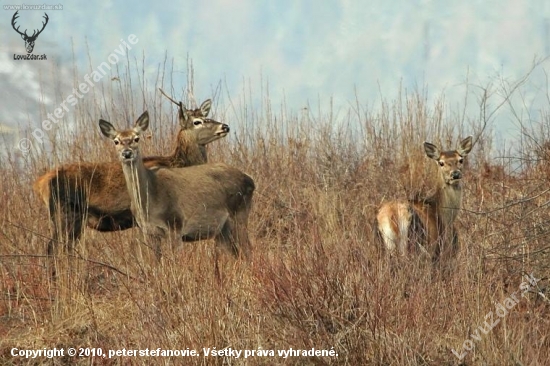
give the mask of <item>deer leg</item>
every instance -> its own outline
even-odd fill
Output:
[[[234,234],[234,229],[231,220],[229,217],[222,227],[219,233],[215,236],[215,240],[217,245],[217,250],[222,248],[230,252],[233,256],[238,257],[239,255],[239,249],[236,242]]]
[[[252,246],[248,235],[248,231],[246,227],[242,227],[240,225],[237,229],[238,235],[238,243],[241,258],[247,259],[250,258],[252,250]]]
[[[58,243],[60,239],[60,235],[63,231],[62,224],[62,219],[61,208],[57,203],[50,201],[50,210],[49,214],[50,218],[50,224],[52,233],[52,237],[49,241],[47,247],[47,256],[53,256]]]
[[[248,233],[248,220],[249,214],[252,208],[252,200],[254,189],[254,184],[251,178],[246,175],[245,182],[247,188],[244,193],[240,193],[234,196],[234,203],[231,205],[234,209],[228,218],[221,231],[222,241],[225,241],[225,245],[228,247],[235,257],[247,259],[251,257],[252,247]]]
[[[240,252],[241,256],[246,259],[250,258],[252,250],[252,247],[248,233],[248,217],[249,211],[245,210],[243,211],[237,212],[235,220],[234,229],[236,232],[236,238]]]
[[[55,254],[55,249],[60,241],[67,241],[67,248],[69,253],[73,252],[75,242],[80,239],[83,228],[82,224],[83,222],[83,215],[80,211],[70,207],[57,210],[57,215],[54,215],[51,219],[53,227],[53,238],[48,242],[47,253],[50,256]]]
[[[161,238],[157,236],[154,236],[153,238],[154,244],[153,248],[154,248],[156,258],[158,262],[160,262],[162,257],[161,244]]]
[[[215,238],[218,245],[226,249],[236,258],[249,258],[251,254],[251,246],[248,235],[247,224],[247,213],[240,214],[237,214],[235,218],[231,217],[227,219],[220,232]]]
[[[74,248],[74,243],[81,238],[85,216],[87,211],[86,196],[85,192],[77,187],[72,183],[57,179],[53,179],[50,183],[49,212],[53,228],[53,238],[48,244],[47,253],[50,255],[54,254],[55,246],[61,241],[67,241],[67,249],[71,252]]]
[[[58,246],[61,241],[66,241],[66,247],[62,247],[62,251],[66,249],[70,254],[74,249],[74,243],[80,238],[82,229],[82,213],[69,209],[67,210],[61,209],[58,205],[57,210],[53,210],[50,219],[53,231],[52,239],[49,240],[47,247],[47,255],[52,261],[46,265],[48,268],[51,264],[50,274],[50,278],[55,281],[57,278],[56,261],[56,257]]]
[[[147,245],[154,251],[157,261],[160,262],[162,257],[162,251],[161,246],[163,239],[167,237],[166,230],[160,227],[155,227],[153,228],[145,228],[144,232],[146,239]]]

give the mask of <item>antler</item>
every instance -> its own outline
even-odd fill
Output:
[[[27,30],[23,33],[19,31],[19,25],[16,29],[16,20],[19,16],[17,10],[16,12],[12,18],[12,26],[14,30],[20,34],[20,35],[25,36],[25,39],[34,39],[43,31],[47,24],[49,20],[47,13],[43,16],[45,18],[45,22],[43,22],[43,26],[41,30],[37,32],[35,29],[32,36],[28,36],[26,32]]]
[[[180,124],[180,126],[184,129],[185,129],[188,114],[188,109],[183,106],[183,102],[178,102],[171,97],[166,94],[160,87],[159,89],[160,91],[165,97],[178,106],[178,117]]]
[[[13,15],[11,24],[12,24],[13,29],[21,35],[23,36],[27,36],[26,33],[26,29],[24,34],[19,31],[19,27],[15,28],[16,24],[15,23],[17,18],[19,17],[18,12],[17,10],[16,13]]]
[[[178,102],[171,97],[166,94],[161,88],[159,88],[160,92],[173,103],[180,107],[182,107],[182,102]]]
[[[49,20],[47,13],[45,13],[44,17],[46,21],[44,23],[43,21],[43,26],[41,30],[36,33],[36,29],[33,34],[30,38],[34,38],[38,37],[39,34],[43,31],[47,24]]]

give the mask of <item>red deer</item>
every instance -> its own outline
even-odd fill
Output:
[[[144,112],[137,120],[134,128],[130,130],[117,131],[112,124],[101,119],[99,123],[102,134],[113,140],[120,160],[131,202],[131,210],[139,226],[154,249],[159,260],[161,256],[161,240],[173,233],[184,241],[193,241],[214,238],[219,246],[227,249],[237,257],[249,257],[250,245],[247,230],[248,217],[252,202],[252,198],[255,187],[253,179],[239,170],[223,164],[206,164],[183,168],[159,169],[148,168],[143,162],[139,146],[140,136],[149,126],[148,112]]]
[[[435,194],[426,198],[407,201],[394,201],[383,204],[377,215],[378,233],[390,253],[398,250],[400,254],[404,255],[418,246],[421,250],[430,254],[434,262],[438,261],[442,255],[451,256],[457,251],[458,239],[454,226],[454,222],[461,206],[462,194],[461,181],[463,177],[462,171],[464,160],[472,148],[472,136],[461,141],[457,149],[453,151],[441,151],[433,144],[425,142],[424,149],[427,156],[438,163],[438,179]]]
[[[85,226],[104,232],[128,229],[136,225],[130,209],[131,200],[129,196],[120,163],[116,162],[90,163],[67,164],[44,174],[35,181],[33,188],[45,203],[49,210],[49,215],[54,235],[48,244],[47,254],[53,254],[55,244],[62,240],[68,239],[68,248],[72,249],[74,242],[79,239]],[[211,100],[204,101],[199,109],[190,110],[167,96],[172,101],[179,106],[178,112],[180,128],[177,137],[175,150],[170,156],[144,157],[145,166],[153,167],[183,167],[206,163],[206,153],[204,145],[226,136],[229,132],[229,125],[207,118],[211,105]]]

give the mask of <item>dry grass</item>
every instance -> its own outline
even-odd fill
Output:
[[[52,263],[43,256],[49,233],[46,210],[31,190],[31,183],[43,170],[62,162],[114,160],[114,148],[98,134],[97,121],[100,116],[122,125],[148,108],[152,116],[152,141],[148,146],[150,154],[169,153],[176,127],[175,110],[144,82],[131,84],[122,80],[103,90],[107,99],[121,102],[104,105],[95,98],[84,99],[77,107],[75,128],[55,136],[53,147],[46,155],[29,155],[24,168],[8,162],[2,166],[0,217],[0,358],[3,364],[42,364],[46,358],[26,360],[10,356],[11,348],[28,349],[82,347],[109,349],[178,349],[229,348],[243,350],[334,349],[339,357],[321,357],[185,358],[93,358],[93,364],[243,364],[450,365],[462,363],[453,355],[486,319],[486,315],[518,289],[526,272],[543,279],[538,284],[541,294],[528,292],[494,329],[473,342],[475,347],[461,362],[468,365],[547,364],[550,347],[550,309],[547,277],[550,273],[548,163],[541,133],[537,144],[525,145],[515,156],[540,160],[523,164],[521,173],[510,174],[513,160],[490,160],[480,148],[481,143],[474,147],[466,173],[464,208],[458,219],[461,248],[453,275],[441,279],[422,258],[390,261],[373,241],[373,221],[380,202],[430,188],[431,161],[423,156],[421,145],[426,136],[439,145],[455,144],[461,136],[479,131],[482,126],[467,126],[446,110],[443,102],[430,105],[420,93],[385,104],[378,112],[363,111],[358,102],[347,115],[334,116],[308,111],[274,111],[267,97],[259,110],[236,108],[237,124],[219,110],[215,117],[237,127],[232,137],[210,146],[210,159],[241,168],[256,179],[257,188],[250,228],[255,250],[252,262],[242,263],[225,256],[216,272],[213,242],[189,243],[168,253],[161,264],[139,260],[139,229],[111,233],[85,232],[74,256],[61,255]],[[54,364],[90,364],[90,358],[63,357],[50,360]],[[56,266],[58,277],[55,282],[48,276],[50,264]],[[482,143],[490,144],[490,138],[482,134]]]

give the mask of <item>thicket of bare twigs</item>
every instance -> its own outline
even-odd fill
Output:
[[[52,137],[53,143],[43,155],[32,149],[20,167],[12,161],[2,162],[0,186],[0,358],[2,363],[39,364],[46,358],[27,360],[11,356],[11,348],[28,349],[83,347],[108,349],[178,349],[229,348],[243,350],[334,349],[338,357],[298,357],[204,358],[170,359],[177,364],[343,364],[356,365],[547,364],[550,351],[550,310],[548,280],[550,260],[549,155],[547,131],[524,130],[524,142],[518,150],[500,151],[491,144],[490,90],[480,96],[480,117],[455,113],[442,101],[431,104],[422,93],[405,93],[369,111],[360,100],[338,117],[309,109],[289,111],[265,97],[257,109],[246,104],[246,98],[237,101],[217,95],[212,115],[234,127],[231,136],[209,146],[209,160],[233,165],[254,176],[257,186],[250,228],[254,249],[253,260],[244,263],[223,256],[217,276],[212,241],[190,243],[168,251],[162,263],[140,261],[134,250],[141,236],[138,228],[109,234],[86,230],[74,256],[59,255],[55,261],[58,277],[54,282],[49,275],[45,247],[50,234],[46,209],[30,189],[33,179],[60,163],[115,160],[114,149],[100,134],[96,123],[101,116],[119,126],[128,126],[146,109],[150,111],[152,136],[146,147],[148,154],[169,154],[177,128],[175,108],[156,91],[159,85],[170,91],[170,85],[134,80],[123,73],[94,91],[76,105],[74,124],[61,120]],[[373,225],[377,208],[383,200],[406,196],[431,188],[432,162],[423,155],[422,142],[426,139],[446,148],[454,148],[460,137],[472,134],[476,141],[465,175],[463,208],[457,220],[461,246],[453,274],[442,279],[425,259],[414,256],[390,261],[373,241]],[[532,273],[539,280],[502,319],[496,315],[498,304],[519,291],[525,275]],[[93,359],[96,364],[136,364],[165,363],[169,359],[151,358]],[[90,358],[67,357],[52,359],[53,364],[89,364]],[[485,334],[481,330],[491,311],[499,324]],[[192,107],[189,90],[182,95],[185,103]],[[465,355],[460,362],[453,352]]]

